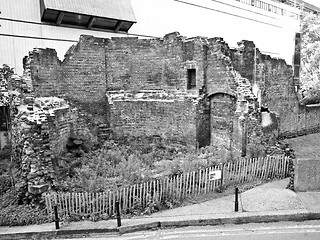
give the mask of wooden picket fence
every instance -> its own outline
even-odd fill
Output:
[[[209,193],[214,191],[222,185],[226,186],[237,184],[239,185],[246,182],[252,182],[257,180],[274,179],[276,178],[281,179],[288,176],[289,166],[289,158],[284,156],[267,156],[269,157],[254,159],[243,159],[239,161],[220,164],[219,166],[211,167],[175,176],[151,181],[122,188],[116,191],[99,192],[69,193],[63,193],[61,192],[45,194],[45,203],[48,214],[53,216],[53,209],[54,205],[58,206],[60,219],[73,214],[82,215],[106,215],[111,217],[115,215],[115,202],[119,200],[121,212],[126,213],[138,209],[142,210],[147,208],[151,201],[161,203],[171,199],[181,200],[191,196]],[[210,180],[210,174],[216,170],[221,170],[222,175],[222,179],[214,180]]]

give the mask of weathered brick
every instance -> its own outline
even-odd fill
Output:
[[[240,153],[249,143],[270,144],[277,134],[287,135],[313,131],[319,128],[318,123],[320,108],[307,108],[299,105],[294,84],[292,68],[283,61],[260,53],[251,41],[240,41],[237,49],[231,50],[222,38],[186,38],[177,33],[172,33],[160,38],[151,39],[123,38],[100,39],[89,36],[82,36],[78,44],[69,50],[64,61],[59,61],[54,50],[46,49],[32,51],[30,56],[36,91],[38,95],[56,94],[79,104],[102,122],[110,124],[114,133],[149,135],[162,135],[202,146],[210,143]],[[260,104],[271,112],[278,114],[280,121],[272,131],[261,126],[261,109],[251,88],[256,86]],[[116,94],[122,98],[112,101],[113,91],[123,91]],[[61,122],[61,131],[64,135],[68,130]],[[160,96],[154,97],[144,91],[153,91]],[[195,82],[190,82],[195,78]]]

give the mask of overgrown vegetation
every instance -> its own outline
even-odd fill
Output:
[[[83,152],[80,157],[78,152],[73,152],[66,155],[55,160],[57,181],[56,189],[62,191],[71,191],[80,192],[82,191],[97,192],[147,181],[151,179],[176,175],[184,172],[188,172],[217,164],[220,158],[213,147],[207,147],[200,150],[195,149],[182,143],[170,141],[159,137],[153,138],[152,137],[146,138],[124,137],[104,142],[104,145],[93,151]]]
[[[317,92],[320,97],[319,90],[320,92],[320,29],[320,19],[319,15],[307,13],[304,13],[302,17],[301,24],[302,39],[301,44],[301,71],[300,76],[301,86],[304,91],[309,91],[312,95],[317,94],[313,91],[317,91]]]
[[[50,222],[50,220],[46,213],[44,209],[37,205],[18,205],[16,200],[17,198],[17,193],[12,189],[1,193],[0,196],[0,226],[19,226],[35,224],[39,224],[43,223]]]

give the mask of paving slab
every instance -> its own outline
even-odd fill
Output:
[[[307,210],[311,212],[319,211],[320,213],[320,192],[297,192],[297,195],[304,204]]]
[[[1,226],[0,229],[0,234],[18,233],[33,232],[38,232],[39,230],[44,231],[53,231],[55,230],[55,226],[54,223],[47,223],[45,224],[37,225],[19,226],[15,226],[11,227],[7,226]]]
[[[185,216],[198,215],[207,214],[228,213],[232,213],[234,210],[234,196],[227,196],[220,198],[209,201],[203,202],[204,203],[195,204],[168,210],[155,213],[150,216],[152,217],[164,217]]]
[[[306,209],[304,204],[296,194],[296,193],[291,190],[287,189],[267,188],[255,188],[257,189],[252,189],[240,195],[240,200],[243,206],[243,209],[247,211],[266,211],[283,210]]]

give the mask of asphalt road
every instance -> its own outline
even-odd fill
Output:
[[[128,240],[151,239],[157,240],[158,239],[168,240],[173,239],[185,239],[189,240],[193,239],[210,240],[214,239],[225,240],[277,240],[309,240],[320,239],[320,221],[307,221],[305,222],[286,222],[272,223],[254,224],[234,225],[216,226],[194,227],[167,229],[162,229],[154,231],[139,232],[121,235],[122,236],[102,235],[91,236],[86,238],[64,238],[64,240],[72,239],[75,240],[84,240],[82,239],[97,240],[105,239],[112,240]]]

